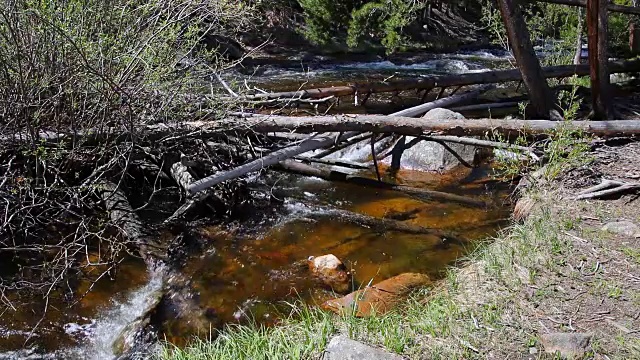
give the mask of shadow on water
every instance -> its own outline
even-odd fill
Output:
[[[285,303],[300,300],[310,304],[317,304],[336,295],[312,279],[307,268],[307,257],[334,253],[354,274],[353,289],[405,272],[418,272],[438,277],[446,267],[474,248],[478,241],[494,235],[511,213],[506,201],[510,186],[489,179],[490,166],[484,165],[474,170],[459,168],[445,174],[403,170],[392,181],[416,187],[446,191],[490,200],[497,205],[488,209],[469,208],[458,204],[419,201],[397,192],[327,182],[312,178],[280,177],[271,185],[288,193],[285,202],[272,212],[254,215],[260,220],[253,225],[242,224],[238,230],[223,226],[201,226],[194,232],[206,246],[201,254],[188,259],[182,271],[190,278],[200,306],[206,309],[217,327],[227,323],[243,323],[254,322],[270,325],[278,323],[278,313],[286,308]],[[144,304],[157,293],[157,279],[148,274],[144,263],[134,256],[124,260],[116,273],[97,282],[91,291],[73,306],[56,296],[48,304],[42,299],[29,299],[27,307],[14,298],[16,310],[3,313],[0,324],[0,358],[42,358],[43,353],[52,358],[104,358],[110,355],[110,344],[126,324],[134,320],[144,311]],[[394,220],[455,233],[463,242],[448,242],[432,235],[414,235],[392,231],[382,232],[327,216],[305,216],[337,209]],[[384,78],[398,70],[380,68],[390,64],[378,64],[369,72],[356,68],[341,69],[342,73],[359,73],[365,80],[371,77]],[[167,321],[164,337],[181,345],[193,335],[182,332],[180,324]],[[344,83],[345,78],[335,72],[317,80],[317,84]],[[272,83],[273,87],[295,88],[301,84],[287,83],[286,77]],[[76,294],[84,294],[91,284],[80,280]],[[260,82],[265,88],[269,86],[267,73]]]

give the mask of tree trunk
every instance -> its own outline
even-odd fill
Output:
[[[638,5],[634,4],[633,6],[628,6],[613,4],[607,4],[607,10],[612,12],[616,12],[630,14],[640,15],[640,8],[636,7]],[[587,7],[587,0],[536,0],[540,2],[559,4],[572,6]]]
[[[630,51],[632,55],[636,55],[640,54],[640,27],[637,22],[637,17],[631,17],[629,21],[629,43]],[[638,0],[633,0],[632,5],[635,7],[639,5],[640,1]]]
[[[611,118],[610,85],[609,73],[607,65],[607,37],[608,25],[607,0],[587,0],[587,17],[588,37],[589,59],[592,95],[593,113],[593,118],[598,120]]]
[[[441,201],[457,203],[475,207],[489,207],[488,203],[482,200],[472,198],[444,192],[423,189],[402,185],[395,184],[359,176],[347,174],[339,171],[322,168],[314,167],[292,160],[287,160],[278,164],[274,169],[279,169],[293,173],[316,177],[329,181],[343,182],[365,187],[394,191],[401,192],[422,201]]]
[[[582,47],[583,43],[582,39],[583,27],[584,27],[583,22],[583,12],[582,8],[578,8],[578,23],[576,41],[576,48],[574,58],[574,64],[577,65],[581,64],[582,52]]]
[[[536,117],[547,118],[554,120],[560,120],[562,117],[555,108],[552,93],[545,79],[541,66],[533,48],[527,26],[521,11],[521,6],[519,0],[498,0],[504,24],[507,31],[508,39],[511,44],[516,61],[522,75],[523,80],[528,92]]]
[[[197,129],[206,130],[208,125],[212,128],[229,129],[231,125],[235,125],[234,129],[246,128],[250,131],[264,133],[294,131],[301,133],[326,132],[348,132],[352,131],[380,133],[392,133],[411,136],[421,136],[430,134],[464,136],[484,136],[488,133],[500,134],[507,137],[520,135],[524,133],[528,135],[543,135],[562,126],[567,126],[561,122],[542,120],[479,119],[430,119],[375,115],[334,115],[331,116],[297,117],[291,116],[259,116],[241,120],[235,119],[213,121],[206,123],[194,123],[193,132]],[[640,120],[613,120],[600,122],[586,121],[571,121],[571,127],[586,133],[604,137],[640,135]]]
[[[262,93],[243,96],[239,99],[243,101],[252,101],[266,99],[280,99],[287,102],[293,99],[303,99],[307,98],[314,99],[325,98],[329,96],[347,96],[355,94],[394,92],[413,90],[428,90],[437,87],[465,86],[469,85],[499,83],[522,80],[522,73],[517,69],[501,70],[473,73],[438,76],[427,76],[417,79],[413,79],[382,82],[358,83],[347,85],[322,88],[315,88],[284,92],[270,93]],[[562,65],[560,66],[552,66],[543,68],[543,77],[548,78],[558,78],[569,77],[574,75],[583,76],[589,75],[589,65]],[[612,73],[640,72],[640,61],[634,60],[632,61],[621,61],[611,62],[609,66]],[[233,101],[239,101],[236,97]]]

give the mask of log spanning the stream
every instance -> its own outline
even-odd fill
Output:
[[[241,124],[236,120],[232,120],[239,126],[246,127],[255,132],[263,133],[293,131],[300,133],[325,132],[342,132],[353,131],[379,133],[393,133],[401,135],[418,136],[434,134],[443,135],[468,136],[484,136],[490,132],[507,136],[525,133],[529,135],[544,135],[553,130],[564,127],[582,131],[588,134],[607,137],[640,135],[640,120],[580,121],[567,122],[544,120],[473,119],[436,119],[414,118],[378,115],[336,115],[332,116],[299,117],[275,116],[256,117],[245,119]]]
[[[640,15],[640,7],[619,5],[615,4],[608,4],[607,7],[608,11],[629,14]],[[541,2],[572,6],[583,7],[587,6],[587,0],[535,0]]]
[[[465,86],[469,85],[498,83],[522,80],[522,75],[518,69],[461,74],[438,76],[431,76],[414,79],[383,82],[357,84],[324,88],[308,89],[287,92],[265,93],[244,96],[240,99],[247,100],[282,99],[302,99],[309,98],[316,99],[331,96],[347,96],[357,94],[392,92],[411,90],[428,90],[439,87]],[[543,68],[543,77],[548,78],[558,78],[569,77],[574,75],[583,76],[589,75],[589,65],[562,65]],[[640,59],[630,61],[618,61],[609,63],[610,73],[624,73],[640,71]]]
[[[215,174],[192,183],[187,189],[190,194],[194,194],[201,191],[205,190],[222,182],[240,177],[248,173],[257,171],[261,169],[278,163],[282,161],[313,150],[329,147],[355,136],[363,131],[355,130],[341,134],[336,137],[323,136],[317,137],[312,137],[303,141],[298,145],[275,151],[268,155],[250,162],[234,169],[224,172]],[[392,116],[419,116],[433,109],[458,103],[478,96],[489,87],[486,86],[479,89],[441,99],[431,102],[422,104],[390,115]],[[250,119],[256,119],[259,117],[251,117]]]
[[[379,189],[395,191],[404,193],[419,200],[437,200],[457,203],[475,207],[486,207],[489,205],[484,201],[454,194],[437,191],[423,189],[380,181],[360,176],[352,175],[338,171],[314,167],[292,160],[287,160],[278,164],[275,168],[296,174],[317,177],[329,181],[335,181],[347,183]]]

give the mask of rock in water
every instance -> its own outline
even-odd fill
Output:
[[[345,311],[355,311],[355,316],[362,317],[370,316],[374,314],[383,314],[389,311],[399,304],[413,290],[419,287],[429,284],[431,281],[427,275],[416,273],[404,273],[388,279],[374,285],[351,293],[341,298],[327,301],[320,306],[324,309],[333,311],[337,313],[341,313]]]
[[[602,231],[605,231],[624,236],[629,237],[636,237],[636,238],[640,237],[640,228],[636,225],[630,221],[618,221],[612,222],[606,224],[602,227]]]
[[[543,346],[544,346],[545,352],[552,354],[559,353],[563,358],[572,359],[582,358],[588,349],[592,335],[579,333],[550,333],[542,335],[540,339]]]
[[[422,141],[404,151],[401,161],[401,168],[406,169],[433,171],[445,171],[450,170],[461,164],[459,160],[447,150],[441,144],[429,141]],[[429,120],[442,120],[465,119],[461,114],[447,109],[439,108],[430,110],[422,117]],[[448,146],[459,155],[465,161],[470,164],[474,164],[476,161],[477,148],[473,146],[451,143]],[[407,137],[406,142],[410,143],[415,137]]]
[[[392,360],[399,360],[403,359],[401,356],[387,352],[381,349],[370,346],[354,340],[352,340],[342,335],[338,335],[331,339],[322,358],[324,360],[360,360],[369,359]]]
[[[317,279],[337,293],[347,293],[350,289],[350,276],[345,266],[337,257],[331,254],[309,258],[308,265],[311,272]]]

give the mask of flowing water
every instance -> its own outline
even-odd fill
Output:
[[[312,280],[306,267],[306,258],[333,253],[354,273],[353,289],[405,272],[421,272],[437,278],[445,268],[474,247],[478,241],[494,235],[509,214],[510,208],[505,204],[509,186],[490,179],[491,168],[486,164],[474,169],[459,168],[444,174],[405,169],[389,180],[416,187],[439,190],[489,200],[498,205],[489,209],[469,208],[459,204],[419,201],[401,193],[294,176],[271,176],[269,180],[276,197],[283,193],[284,203],[274,207],[274,211],[257,216],[259,220],[245,227],[203,226],[197,230],[197,236],[209,245],[201,255],[189,260],[182,272],[191,279],[200,305],[212,314],[213,325],[255,322],[273,325],[290,302],[303,301],[312,304],[320,303],[334,295]],[[143,313],[155,297],[161,285],[158,276],[148,273],[143,262],[135,257],[124,260],[113,279],[104,278],[71,307],[68,302],[33,299],[32,305],[5,312],[0,319],[0,359],[45,358],[105,359],[112,356],[112,344],[124,327]],[[457,72],[482,71],[504,60],[504,56],[488,53],[452,54],[413,64],[394,64],[389,62],[347,63],[307,70],[270,67],[253,77],[251,85],[269,89],[290,90],[301,86],[300,74],[307,76],[304,86],[325,86],[359,80],[417,76],[437,72]],[[381,233],[368,228],[333,218],[328,210],[346,210],[375,217],[392,219],[455,233],[464,242],[444,242],[436,236],[414,235],[390,231]],[[167,321],[163,336],[178,344],[186,343],[190,335],[183,332],[179,323]],[[368,145],[354,147],[334,156],[358,161],[368,154]],[[80,282],[79,293],[84,293],[91,285]]]

